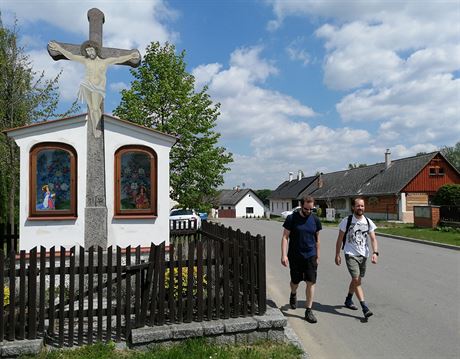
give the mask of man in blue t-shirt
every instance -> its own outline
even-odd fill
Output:
[[[306,290],[306,304],[305,319],[311,323],[316,323],[317,320],[312,311],[312,307],[315,285],[317,277],[317,268],[320,256],[320,245],[319,232],[322,228],[320,220],[312,213],[314,206],[314,200],[312,196],[307,196],[301,199],[301,207],[299,211],[295,211],[287,217],[283,225],[284,229],[281,244],[281,262],[283,266],[287,267],[289,263],[291,279],[290,285],[291,289],[289,302],[291,309],[296,309],[297,304],[296,293],[298,286],[301,281],[306,281],[307,285]]]

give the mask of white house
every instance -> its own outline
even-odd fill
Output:
[[[219,195],[219,205],[218,214],[219,218],[252,217],[263,217],[265,209],[263,203],[252,189],[242,189],[236,188],[232,190],[222,190]]]
[[[86,195],[87,149],[87,115],[83,114],[77,116],[34,124],[5,131],[7,135],[13,138],[20,148],[20,205],[19,209],[20,249],[29,250],[36,246],[43,246],[47,248],[63,246],[67,248],[77,245],[84,246]],[[104,114],[104,137],[105,183],[107,215],[107,246],[149,246],[151,242],[158,244],[165,241],[169,244],[169,151],[176,141],[175,137]]]

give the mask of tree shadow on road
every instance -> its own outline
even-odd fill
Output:
[[[332,305],[322,304],[314,301],[313,306],[313,310],[315,311],[327,313],[342,316],[353,318],[362,321],[360,322],[365,323],[368,321],[367,318],[360,316],[344,313],[337,310],[340,309],[347,308],[343,305]],[[299,315],[292,311],[289,304],[286,304],[279,308],[285,316],[288,317],[300,318],[303,319],[304,317],[303,315]],[[305,308],[305,301],[299,300],[297,303],[297,308]]]

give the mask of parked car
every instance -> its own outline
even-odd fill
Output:
[[[195,210],[191,209],[172,209],[169,217],[170,221],[180,221],[182,220],[185,224],[186,220],[195,220],[197,225],[197,229],[202,227],[201,226],[201,220],[200,216]],[[185,228],[183,229],[187,229],[189,228]]]
[[[201,221],[207,221],[208,219],[208,213],[204,212],[198,212],[199,217],[200,215]]]
[[[295,209],[284,211],[281,214],[282,219],[283,218],[287,218],[287,216],[291,214],[295,211],[299,211],[301,208],[301,206],[298,206],[294,208]],[[315,208],[314,206],[312,212],[315,213],[317,212],[316,206]]]

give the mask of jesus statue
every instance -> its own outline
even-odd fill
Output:
[[[101,118],[102,114],[101,106],[102,102],[105,97],[106,81],[106,71],[109,65],[116,64],[120,64],[130,60],[136,60],[140,59],[140,54],[138,50],[134,50],[130,54],[122,56],[103,58],[101,56],[99,45],[93,41],[85,41],[81,46],[80,51],[81,55],[76,55],[60,46],[56,41],[49,42],[49,49],[59,52],[68,59],[79,62],[85,65],[86,69],[85,77],[80,84],[80,88],[78,94],[78,99],[87,103],[89,110],[89,116],[92,127],[93,133],[95,137],[100,137],[101,131],[97,129],[98,122]]]

